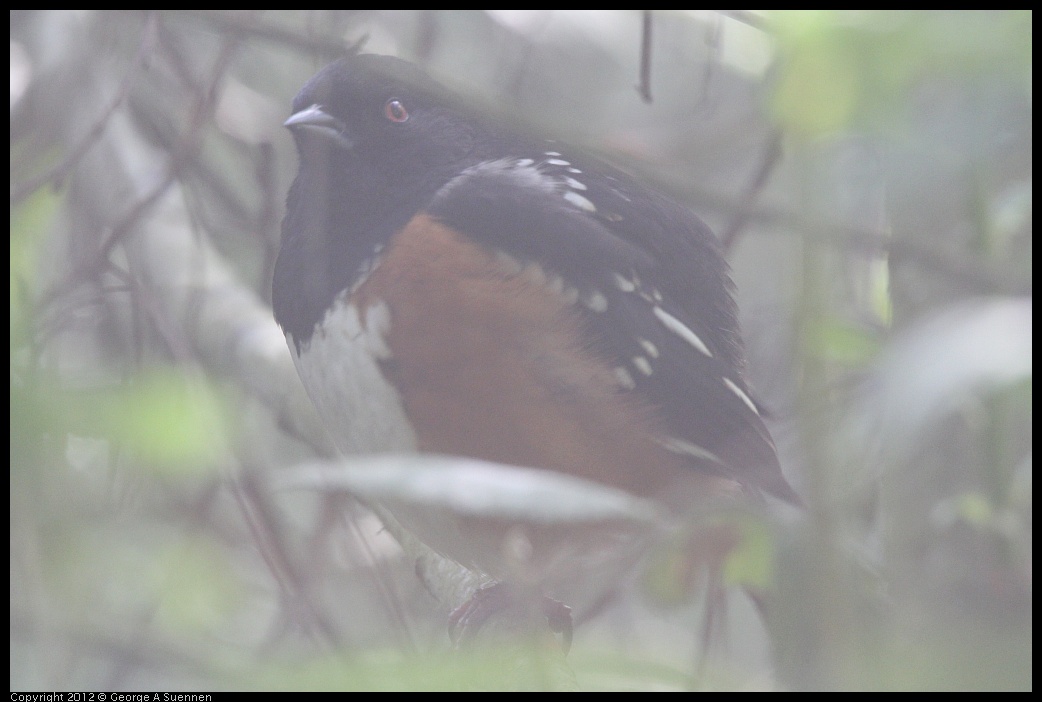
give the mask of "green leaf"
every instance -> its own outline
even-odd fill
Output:
[[[766,588],[773,582],[774,545],[771,531],[763,521],[752,519],[745,519],[740,522],[741,530],[741,537],[736,548],[731,551],[724,564],[724,578],[726,583],[755,588]]]
[[[850,366],[857,367],[865,365],[877,357],[881,349],[881,344],[874,334],[862,328],[836,320],[828,320],[819,323],[811,327],[812,347],[821,357]]]

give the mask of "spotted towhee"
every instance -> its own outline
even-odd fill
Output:
[[[415,66],[391,57],[356,54],[323,68],[297,95],[287,125],[296,140],[301,167],[289,193],[273,287],[274,313],[286,336],[301,378],[334,438],[346,453],[431,451],[556,471],[606,484],[683,511],[706,496],[733,491],[768,493],[794,503],[800,501],[781,473],[774,445],[743,377],[745,362],[727,267],[713,233],[693,213],[601,162],[512,132],[468,110]],[[456,529],[454,540],[417,534],[448,557],[501,578],[494,556],[465,532],[489,526],[473,524]]]

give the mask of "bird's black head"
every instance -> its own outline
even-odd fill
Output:
[[[293,101],[293,114],[284,124],[292,131],[300,157],[300,168],[288,197],[281,247],[273,283],[273,305],[277,321],[299,343],[306,340],[338,295],[354,283],[382,245],[424,205],[442,185],[481,157],[489,137],[479,124],[454,106],[454,99],[417,67],[393,57],[355,54],[328,65],[307,82]]]
[[[414,65],[392,57],[362,54],[343,58],[327,66],[306,83],[293,102],[293,115],[285,124],[294,134],[302,161],[302,168],[323,167],[328,159],[331,167],[351,170],[361,176],[378,179],[401,197],[402,191],[422,186],[424,182],[457,173],[461,162],[466,160],[482,132],[472,120],[454,106],[455,99]]]

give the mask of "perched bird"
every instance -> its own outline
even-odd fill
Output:
[[[287,122],[299,152],[300,168],[289,194],[273,284],[273,306],[304,385],[340,448],[346,453],[425,452],[463,456],[569,474],[657,501],[678,513],[717,493],[742,492],[800,502],[780,471],[775,447],[744,378],[745,361],[728,269],[712,231],[690,211],[605,164],[552,143],[519,135],[468,109],[414,65],[387,56],[353,55],[325,67],[301,89]],[[486,523],[458,524],[446,531],[411,521],[423,541],[466,566],[503,578],[494,529]]]

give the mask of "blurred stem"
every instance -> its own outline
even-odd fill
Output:
[[[1016,467],[1015,433],[1014,425],[1018,407],[1022,406],[1016,398],[1007,393],[998,393],[985,399],[984,423],[982,437],[983,456],[980,463],[983,474],[981,480],[986,487],[992,505],[1000,509],[1006,509],[1014,504],[1015,496],[1010,492],[1015,484],[1014,474]]]
[[[827,234],[817,223],[825,220],[817,215],[820,204],[816,195],[817,176],[812,161],[812,144],[798,143],[792,151],[799,180],[799,210],[805,217],[801,232],[801,278],[797,293],[796,328],[796,351],[800,372],[798,399],[800,432],[810,514],[810,537],[805,545],[808,550],[804,562],[814,571],[801,581],[807,585],[809,602],[801,611],[812,613],[813,621],[800,623],[806,628],[804,640],[813,648],[801,656],[807,667],[796,672],[802,678],[794,681],[801,689],[837,689],[845,686],[844,665],[850,642],[849,599],[844,591],[838,540],[844,526],[837,511],[837,502],[829,451],[830,415],[828,363],[816,345],[817,329],[829,315],[829,302],[836,292],[830,286]]]

